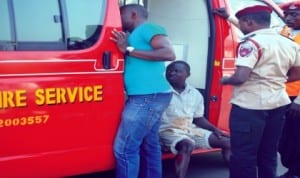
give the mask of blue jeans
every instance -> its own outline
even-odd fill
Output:
[[[134,95],[128,96],[122,115],[122,119],[115,139],[114,148],[114,152],[116,160],[116,178],[136,178],[140,175],[143,178],[162,178],[161,149],[159,142],[158,130],[160,125],[160,119],[163,112],[166,109],[170,102],[172,95],[171,93],[157,93],[159,94],[139,95]]]
[[[230,116],[231,147],[232,154],[230,160],[230,178],[276,178],[277,156],[277,152],[279,140],[283,127],[285,119],[284,114],[287,106],[285,106],[270,110],[253,110],[242,108],[236,105],[232,105]]]

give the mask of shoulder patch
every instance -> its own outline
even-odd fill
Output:
[[[241,42],[239,43],[237,48],[236,53],[237,56],[246,57],[250,56],[255,50],[253,49],[257,49],[258,56],[258,60],[260,60],[261,56],[262,56],[263,52],[258,42],[251,38],[257,34],[252,34],[243,38]]]
[[[241,57],[246,57],[250,56],[251,53],[252,55],[253,50],[253,46],[251,44],[247,43],[243,43],[242,45],[241,43],[238,53]]]

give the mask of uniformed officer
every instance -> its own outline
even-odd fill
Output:
[[[291,101],[295,101],[290,105],[289,111],[286,116],[286,120],[284,128],[282,134],[279,146],[279,151],[281,155],[281,160],[283,165],[288,168],[287,172],[278,178],[300,178],[300,128],[299,130],[300,124],[300,115],[297,114],[297,112],[300,112],[300,81],[296,81],[292,82],[286,84],[286,89]],[[284,12],[286,25],[290,26],[289,33],[282,33],[283,35],[287,35],[297,43],[300,44],[300,1],[296,1],[294,2],[287,3],[280,7]],[[299,95],[298,99],[294,100],[298,95]]]
[[[285,90],[285,86],[288,71],[295,71],[300,68],[300,63],[299,46],[291,40],[282,36],[275,30],[269,28],[272,9],[266,6],[257,5],[242,9],[235,14],[239,21],[239,25],[240,29],[245,35],[244,41],[242,41],[237,50],[236,68],[235,73],[231,76],[222,78],[221,83],[225,85],[234,85],[234,90],[231,100],[232,106],[230,116],[230,124],[232,153],[230,163],[230,178],[258,178],[276,178],[277,156],[277,149],[279,140],[284,123],[284,117],[285,111],[290,100]]]

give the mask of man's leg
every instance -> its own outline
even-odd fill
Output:
[[[144,102],[145,98],[141,96],[141,97],[134,96],[134,97],[129,96],[126,102],[124,110],[122,114],[122,119],[115,139],[114,148],[114,152],[116,160],[116,178],[134,178],[138,177],[140,158],[139,152],[140,150],[140,146],[144,138],[147,133],[145,117],[144,112],[147,108]]]
[[[167,130],[160,132],[160,136],[161,144],[165,147],[169,149],[172,153],[176,155],[175,160],[175,169],[176,177],[183,177],[186,175],[188,168],[191,153],[195,147],[195,142],[193,139],[194,137],[186,135],[179,131],[181,129],[174,129],[172,130]]]
[[[211,147],[216,148],[221,148],[222,150],[222,154],[223,158],[226,163],[229,163],[231,154],[230,139],[231,138],[227,137],[221,136],[221,138],[218,138],[216,135],[212,134],[211,134],[209,138],[209,142],[211,146]]]
[[[149,178],[152,176],[156,178],[160,178],[162,175],[161,154],[161,148],[158,140],[159,140],[157,128],[160,124],[158,121],[155,127],[155,128],[151,130],[149,134],[145,136],[145,138],[141,146],[140,159],[140,169],[139,178]]]
[[[260,148],[259,146],[257,165],[258,163],[258,177],[261,178],[275,178],[276,176],[277,160],[277,155],[279,139],[284,125],[284,115],[286,108],[286,106],[275,109],[266,112],[266,123],[261,141]]]
[[[294,175],[298,176],[300,178],[300,115],[298,118],[294,118],[293,121],[294,121],[293,128],[293,132],[295,140],[295,145],[294,143],[295,151],[294,160],[293,160],[291,168],[290,168]]]
[[[190,157],[192,152],[194,148],[194,143],[187,139],[184,139],[182,140],[176,144],[176,147],[175,147],[178,152],[175,158],[175,165],[176,177],[179,178],[185,178],[188,168],[190,160]]]
[[[279,152],[281,156],[281,161],[283,165],[287,168],[288,168],[288,172],[287,172],[283,175],[280,177],[287,177],[291,175],[295,175],[299,177],[300,177],[300,125],[300,120],[299,118],[300,116],[296,117],[288,116],[290,115],[286,114],[286,118],[279,145]],[[290,96],[291,101],[293,101],[296,97],[294,96]]]
[[[286,120],[285,127],[283,131],[283,137],[285,137],[285,142],[281,143],[281,150],[282,162],[284,166],[288,168],[288,174],[290,175],[294,175],[300,177],[300,118],[287,118]]]
[[[231,151],[232,153],[230,159],[230,178],[257,178],[257,154],[263,132],[265,125],[265,121],[264,117],[265,117],[264,111],[258,110],[250,110],[242,108],[236,105],[232,105],[230,116],[231,146]]]
[[[161,149],[159,141],[158,131],[160,126],[160,122],[161,116],[164,111],[168,106],[170,102],[172,95],[171,93],[164,93],[160,94],[154,94],[146,100],[147,107],[148,107],[146,112],[144,115],[145,125],[145,129],[149,131],[145,136],[141,146],[141,154],[140,152],[141,157],[140,174],[139,174],[141,178],[161,178],[162,176],[161,153]]]

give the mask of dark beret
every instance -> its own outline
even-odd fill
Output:
[[[242,16],[255,13],[262,12],[272,13],[272,8],[268,7],[269,6],[260,5],[257,5],[253,6],[247,7],[238,11],[235,15],[238,19],[239,18]]]
[[[281,9],[285,11],[290,10],[300,10],[300,1],[296,1],[294,2],[284,3],[280,5]]]

